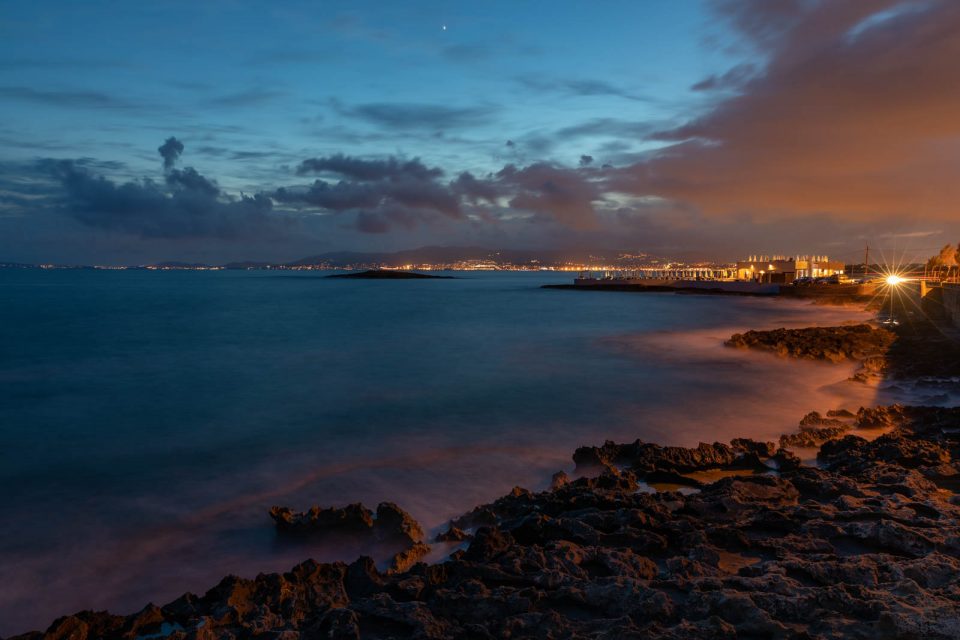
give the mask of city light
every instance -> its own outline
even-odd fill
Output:
[[[892,286],[896,286],[904,282],[906,280],[898,275],[892,274],[886,277],[886,284]]]

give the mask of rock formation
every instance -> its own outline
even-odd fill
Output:
[[[804,638],[960,638],[960,501],[950,488],[960,466],[960,409],[892,406],[859,411],[857,423],[887,425],[892,430],[870,442],[850,435],[823,444],[818,468],[804,467],[772,444],[741,440],[686,449],[638,442],[577,449],[577,466],[596,475],[555,483],[555,488],[537,494],[520,488],[457,519],[444,539],[472,541],[445,561],[430,565],[417,561],[418,541],[392,571],[380,572],[368,557],[349,564],[304,562],[288,572],[247,579],[229,577],[202,596],[188,594],[162,607],[150,606],[128,617],[88,611],[56,620],[46,632],[21,635],[22,640],[164,639],[427,638]],[[354,504],[340,511],[318,510],[301,514],[275,509],[278,527],[311,527],[321,520],[338,528],[363,527],[370,519],[413,541],[418,529],[394,506],[381,506],[377,516]],[[662,474],[681,476],[710,469],[744,473],[700,485],[693,493],[641,491],[641,483]]]
[[[799,329],[779,329],[767,331],[751,331],[734,335],[725,343],[729,346],[770,351],[782,356],[839,362],[846,360],[864,360],[887,351],[896,339],[896,335],[885,329],[875,328],[867,324],[832,327],[815,327]],[[870,371],[883,367],[880,361],[870,360]]]

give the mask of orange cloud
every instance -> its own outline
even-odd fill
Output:
[[[657,137],[676,142],[645,161],[621,171],[613,180],[613,187],[630,193],[666,197],[695,205],[709,215],[735,212],[779,216],[829,212],[853,220],[915,215],[927,219],[955,219],[960,193],[960,2],[947,1],[899,3],[832,0],[817,3],[756,1],[720,5],[750,43],[767,55],[767,65],[703,118]]]

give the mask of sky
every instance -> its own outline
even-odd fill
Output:
[[[658,255],[727,260],[755,253],[819,253],[853,261],[867,241],[882,250],[931,254],[944,243],[960,241],[960,153],[960,3],[944,0],[661,0],[425,2],[211,0],[207,2],[0,1],[0,261],[123,264],[164,261],[290,260],[331,251],[388,251],[428,245],[647,251]]]

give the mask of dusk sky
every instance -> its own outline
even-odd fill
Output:
[[[687,257],[729,259],[756,252],[820,252],[852,260],[864,241],[925,254],[960,238],[960,3],[952,1],[808,0],[565,2],[126,2],[3,1],[0,22],[0,261],[138,264],[153,261],[287,260],[338,250],[384,251],[431,245],[476,245],[494,248],[616,248]]]

